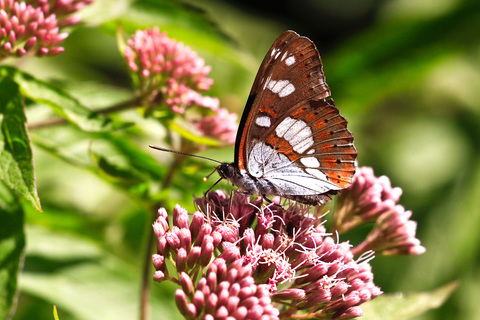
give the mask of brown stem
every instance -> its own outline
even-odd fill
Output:
[[[99,114],[108,114],[133,108],[138,107],[141,103],[143,96],[136,96],[132,98],[132,99],[115,104],[107,107],[103,109],[94,111]],[[58,118],[53,118],[41,121],[34,123],[28,124],[28,130],[58,125],[68,123],[68,121],[66,118],[56,117]]]
[[[153,229],[149,223],[148,228],[147,243],[145,249],[144,260],[144,264],[141,284],[140,303],[140,309],[139,320],[148,320],[150,316],[150,290],[151,276],[152,256],[155,239]],[[185,157],[181,155],[176,155],[174,160],[169,167],[166,177],[163,180],[161,186],[162,189],[168,188],[171,184],[173,180],[175,169],[179,167],[180,163],[184,161]],[[152,214],[150,221],[154,221],[157,218],[156,215],[158,208],[166,206],[163,202],[158,202],[149,209]]]
[[[150,317],[150,290],[151,272],[152,256],[153,248],[155,241],[154,232],[152,226],[149,224],[147,224],[148,231],[147,232],[147,237],[144,257],[144,261],[143,272],[141,282],[140,303],[139,320],[148,320]],[[150,221],[154,221],[156,218],[156,213],[158,208],[164,205],[160,202],[155,205],[153,205],[150,209],[151,214]]]

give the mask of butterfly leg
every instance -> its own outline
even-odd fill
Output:
[[[283,209],[284,208],[283,205],[282,205],[278,203],[273,202],[272,200],[268,198],[264,195],[262,195],[262,198],[268,202],[270,204],[276,205],[277,206]]]
[[[262,195],[263,199],[264,199],[269,203],[271,204],[274,203],[271,199],[268,198],[264,195]]]
[[[208,190],[204,192],[204,195],[208,194],[223,178],[221,178],[217,180]]]

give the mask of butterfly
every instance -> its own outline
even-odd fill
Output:
[[[341,116],[332,99],[327,99],[330,95],[330,89],[326,83],[319,52],[311,40],[292,31],[286,31],[277,38],[265,56],[257,74],[244,110],[236,137],[234,163],[222,163],[215,168],[221,178],[215,184],[224,179],[229,180],[245,194],[257,194],[267,198],[274,195],[310,205],[320,205],[330,200],[330,196],[351,185],[355,171],[357,152],[353,143],[354,137],[347,128],[347,121]],[[162,148],[154,147],[161,150],[168,151]]]
[[[327,99],[330,95],[330,89],[326,83],[319,52],[312,41],[292,31],[286,31],[277,38],[265,56],[255,79],[241,119],[235,145],[235,161],[231,163],[223,163],[215,169],[222,178],[228,180],[248,194],[257,194],[265,197],[276,195],[309,205],[319,205],[330,200],[329,196],[351,185],[356,166],[357,153],[353,141],[353,136],[347,128],[347,121],[341,116],[332,99]]]

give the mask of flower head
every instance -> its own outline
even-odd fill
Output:
[[[68,37],[68,33],[59,33],[59,26],[55,14],[45,14],[42,9],[23,2],[19,2],[12,0],[0,1],[0,60],[12,55],[21,56],[28,54],[40,56],[51,56],[56,55],[64,51],[64,48],[57,46]]]
[[[178,289],[175,296],[177,305],[180,311],[186,318],[217,319],[269,319],[273,320],[278,319],[279,311],[271,303],[271,299],[267,285],[255,284],[255,280],[251,275],[251,267],[247,265],[243,265],[242,259],[236,260],[228,264],[223,258],[217,258],[211,264],[205,276],[200,279],[195,288],[192,280],[186,273],[182,273],[181,278],[182,289]]]
[[[414,255],[423,254],[426,250],[420,243],[416,237],[416,222],[409,220],[413,212],[407,211],[400,205],[396,205],[395,207],[381,215],[364,242],[353,249],[354,252],[359,253],[369,250],[374,250],[378,253],[386,255],[400,255],[398,254]]]
[[[245,319],[246,308],[240,313],[228,305],[239,307],[246,295],[238,293],[243,288],[249,288],[248,304],[254,308],[256,317],[265,313],[274,318],[278,315],[284,318],[302,309],[307,318],[346,319],[362,315],[359,305],[381,294],[380,289],[373,284],[373,276],[367,258],[355,259],[349,243],[338,243],[327,234],[320,218],[312,214],[307,206],[294,204],[284,207],[273,203],[265,205],[261,197],[253,198],[236,193],[230,200],[223,191],[209,192],[206,198],[196,198],[199,211],[195,212],[190,223],[186,211],[179,206],[175,207],[173,214],[173,226],[168,225],[166,211],[161,209],[154,227],[158,240],[158,250],[153,260],[156,270],[154,278],[158,280],[171,280],[176,275],[169,275],[164,261],[169,260],[177,269],[177,278],[183,288],[177,292],[177,307],[186,318],[204,317],[207,313],[213,319],[222,318]],[[214,269],[203,274],[197,274],[207,266]],[[280,314],[272,307],[271,301],[280,307]],[[196,287],[190,279],[202,278]],[[219,278],[220,265],[223,270]],[[238,277],[242,273],[249,276]]]
[[[215,110],[218,106],[215,100],[205,99],[197,92],[208,90],[214,81],[206,76],[212,71],[210,66],[205,65],[205,61],[194,51],[182,43],[168,37],[165,32],[161,33],[158,28],[144,30],[138,30],[132,38],[128,40],[124,53],[128,66],[133,73],[134,79],[137,83],[141,92],[147,94],[151,103],[160,95],[169,107],[177,113],[183,113],[188,106],[195,104]]]
[[[205,61],[189,47],[167,36],[166,32],[161,33],[158,28],[139,30],[128,41],[124,52],[126,61],[145,107],[145,114],[154,116],[158,114],[165,118],[165,112],[160,110],[160,106],[165,105],[173,112],[169,115],[177,114],[185,115],[187,110],[195,106],[201,108],[196,108],[196,116],[190,119],[198,131],[194,133],[230,144],[235,142],[237,123],[237,115],[229,112],[220,106],[218,98],[202,95],[201,91],[209,90],[214,81],[206,76],[212,71],[210,66],[205,65]]]
[[[234,113],[229,113],[227,109],[219,108],[215,114],[204,117],[195,123],[198,130],[204,135],[208,137],[212,137],[230,144],[236,143],[235,142],[237,130],[237,125],[238,115]]]
[[[416,222],[409,220],[411,216],[411,211],[405,211],[404,207],[397,203],[403,191],[398,187],[392,188],[390,181],[387,176],[376,177],[372,168],[362,167],[357,170],[352,185],[341,193],[337,201],[337,209],[334,215],[334,222],[335,228],[339,233],[343,233],[351,229],[368,222],[375,222],[375,225],[365,241],[353,249],[354,254],[360,254],[369,250],[374,250],[379,253],[386,254],[422,254],[426,249],[420,245],[420,241],[415,238],[416,228]]]
[[[355,175],[351,186],[343,191],[337,201],[337,209],[335,213],[334,222],[337,231],[341,233],[345,232],[364,223],[374,221],[380,217],[386,211],[395,206],[402,193],[400,187],[392,188],[389,180],[387,176],[376,177],[371,167],[359,167]]]

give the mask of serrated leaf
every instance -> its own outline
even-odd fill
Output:
[[[436,308],[442,305],[458,286],[458,282],[454,282],[429,292],[397,293],[382,295],[366,303],[361,306],[364,312],[363,318],[367,320],[401,320],[410,319],[424,313],[429,310]]]
[[[0,319],[9,319],[12,314],[15,307],[15,300],[17,289],[17,281],[18,275],[21,265],[25,243],[25,237],[23,229],[23,213],[22,208],[18,205],[19,200],[13,192],[4,184],[0,181]]]
[[[24,112],[23,100],[17,84],[13,82],[10,78],[7,77],[2,79],[0,86],[0,124],[1,128],[0,133],[0,180],[5,182],[6,185],[13,189],[30,202],[37,210],[41,211],[40,199],[39,199],[36,188],[32,153],[29,136],[26,127],[26,118]]]
[[[74,124],[83,130],[92,132],[101,131],[108,131],[124,127],[126,124],[116,123],[107,117],[91,111],[79,103],[77,99],[70,95],[66,92],[17,69],[6,66],[0,67],[0,74],[7,75],[17,83],[22,94],[26,97],[41,104],[48,106],[61,117]]]

